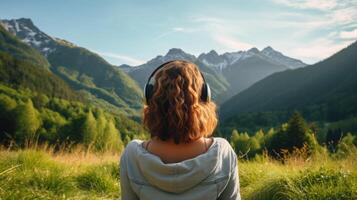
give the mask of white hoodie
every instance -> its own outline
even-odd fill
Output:
[[[135,199],[146,200],[209,200],[214,199],[233,200],[240,200],[237,156],[230,145],[224,138],[214,137],[213,142],[208,151],[193,158],[176,163],[169,163],[165,164],[159,157],[147,151],[142,145],[142,140],[133,140],[127,146],[120,160],[120,176],[121,194],[122,200],[133,200]]]

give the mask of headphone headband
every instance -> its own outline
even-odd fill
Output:
[[[150,82],[152,78],[156,73],[158,71],[166,65],[173,62],[178,61],[189,63],[187,61],[183,60],[172,60],[170,61],[165,62],[155,69],[151,74],[148,79],[147,83],[151,83]],[[206,83],[206,81],[204,76],[200,70],[199,71],[203,79],[204,83]]]
[[[147,83],[150,83],[150,81],[152,78],[156,73],[156,72],[162,68],[166,65],[172,62],[177,61],[175,60],[170,60],[172,61],[165,62],[155,69],[151,74],[148,79]]]
[[[154,86],[150,83],[151,80],[154,75],[155,77],[156,72],[168,64],[175,61],[180,61],[188,63],[190,62],[183,60],[170,60],[172,61],[165,62],[155,69],[150,75],[144,87],[144,91],[145,99],[146,102],[149,106],[149,101],[152,95]],[[211,91],[209,86],[205,79],[205,78],[201,71],[199,70],[200,73],[203,79],[202,92],[201,97],[202,101],[206,102],[210,101],[211,97]]]

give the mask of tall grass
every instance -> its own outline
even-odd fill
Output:
[[[4,150],[0,151],[0,199],[94,199],[118,199],[120,195],[119,185],[118,164],[119,155],[105,154],[100,155],[92,153],[86,154],[80,151],[65,154],[65,153],[56,154],[46,150],[31,149],[26,150],[10,151]]]
[[[16,151],[4,149],[0,150],[0,200],[25,199],[120,199],[119,171],[118,167],[119,153],[110,152],[98,154],[89,152],[79,148],[70,152],[54,150],[48,147],[43,146],[36,148]],[[240,186],[242,199],[264,200],[269,199],[338,199],[357,199],[357,164],[355,153],[342,159],[332,158],[324,153],[308,158],[296,155],[284,158],[284,162],[271,159],[266,156],[260,156],[253,160],[239,160],[239,168]]]
[[[261,156],[253,161],[240,160],[239,167],[241,190],[243,199],[261,200],[288,199],[309,199],[313,200],[328,199],[332,200],[357,199],[357,163],[356,159],[357,155],[353,154],[348,157],[341,159],[333,159],[326,154],[322,153],[308,158],[300,155],[295,155],[285,158],[284,162],[273,160],[268,157]]]

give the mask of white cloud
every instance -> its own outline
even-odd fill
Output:
[[[237,27],[234,21],[222,19],[220,18],[208,16],[195,16],[191,18],[191,21],[195,23],[197,27],[198,26],[201,26],[204,31],[209,34],[212,39],[220,45],[221,45],[223,50],[226,51],[230,51],[245,50],[253,47],[253,45],[247,42],[242,41],[235,36],[239,31],[236,27]]]
[[[319,38],[305,43],[305,45],[297,47],[290,50],[294,56],[296,56],[306,60],[320,60],[329,56],[330,56],[348,45],[352,40],[357,38],[357,1],[355,0],[272,0],[273,2],[293,8],[297,9],[299,10],[292,10],[287,13],[292,13],[300,19],[296,21],[286,20],[282,17],[282,25],[287,25],[297,30],[291,35],[293,40],[304,40],[305,36],[311,36],[310,33],[315,33],[319,32]],[[307,12],[301,13],[301,15],[307,15],[299,17],[300,10],[307,10],[305,9],[317,10],[319,14]]]
[[[190,20],[197,26],[201,27],[203,31],[213,39],[219,46],[214,48],[229,51],[244,50],[262,44],[250,43],[258,40],[249,35],[253,29],[265,30],[267,33],[265,38],[259,38],[259,40],[269,40],[270,44],[265,44],[279,47],[286,50],[284,52],[291,56],[305,61],[311,63],[327,58],[345,47],[352,42],[351,39],[355,38],[354,32],[345,30],[357,29],[357,0],[344,0],[271,0],[277,3],[293,8],[278,12],[273,14],[269,13],[262,13],[255,18],[240,18],[236,19],[226,18],[220,18],[213,16],[193,16]],[[284,34],[280,40],[271,39],[271,35],[282,35],[279,33],[274,33],[281,30]],[[242,39],[250,37],[250,41]],[[343,36],[345,40],[340,40]]]
[[[206,16],[195,16],[191,18],[192,21],[198,23],[223,23],[227,21],[216,17]]]
[[[154,40],[158,40],[163,38],[171,34],[180,32],[183,33],[191,33],[197,31],[197,29],[188,28],[178,27],[173,27],[172,29],[166,32],[164,32],[156,37],[155,36]]]
[[[213,38],[219,43],[229,50],[232,51],[242,50],[246,50],[253,47],[253,45],[251,44],[240,41],[237,39],[228,35],[222,34],[217,34],[219,35],[214,35]]]
[[[341,25],[346,25],[351,23],[355,23],[357,20],[357,2],[356,5],[348,7],[340,8],[333,10],[330,14],[330,19],[332,23],[335,23]]]
[[[285,5],[291,7],[293,7],[301,9],[312,9],[325,10],[329,10],[335,8],[337,5],[337,0],[273,0],[274,2]]]
[[[140,65],[144,63],[145,63],[145,61],[138,59],[125,55],[115,53],[107,52],[101,52],[93,51],[103,57],[111,58],[118,61],[118,63],[124,64],[135,65]]]
[[[308,23],[309,27],[316,28],[320,28],[325,26],[336,25],[344,25],[348,26],[351,23],[356,23],[357,19],[357,0],[342,0],[336,1],[338,0],[273,0],[273,2],[284,5],[294,8],[301,9],[309,9],[322,11],[317,18],[307,18],[309,14],[305,13],[300,15],[306,17],[306,23]],[[291,15],[296,14],[294,11],[290,11]]]
[[[357,39],[357,28],[351,31],[344,31],[340,32],[340,38],[345,39]]]
[[[318,39],[302,46],[294,48],[292,48],[289,52],[290,55],[303,59],[311,61],[316,61],[324,59],[336,53],[349,45],[353,41],[346,41],[337,43],[331,40],[327,39],[323,38],[325,39]]]
[[[184,28],[180,27],[175,27],[174,26],[173,31],[179,32],[183,32],[186,30]]]

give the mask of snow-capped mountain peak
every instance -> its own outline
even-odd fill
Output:
[[[220,71],[221,71],[225,68],[238,62],[246,59],[260,53],[258,49],[257,48],[253,48],[247,51],[228,52],[221,55],[218,55],[216,51],[212,50],[209,53],[205,54],[206,53],[201,54],[198,58],[201,62],[209,66],[211,66]]]
[[[0,22],[6,30],[15,35],[19,38],[24,42],[40,51],[40,52],[46,56],[55,50],[55,42],[53,38],[39,30],[33,23],[31,19],[23,18],[19,18],[21,19],[1,20],[0,21]]]
[[[196,60],[196,57],[183,51],[182,49],[178,48],[172,48],[164,55],[166,56],[159,55],[152,59],[146,63],[142,65],[155,65],[157,66],[160,65],[165,62],[167,62],[171,60],[185,60],[193,62]],[[134,70],[136,70],[136,68],[142,66],[141,64],[140,66],[137,66],[130,69],[129,71]]]
[[[187,53],[182,50],[183,49],[177,48],[171,48],[163,58],[163,59],[165,62],[171,60],[177,59],[182,60],[194,61],[196,58],[195,56]]]
[[[292,69],[306,66],[306,64],[301,61],[284,55],[280,52],[273,49],[272,47],[268,46],[261,51],[261,54],[280,64],[282,64]]]
[[[246,52],[253,54],[258,54],[261,52],[255,47],[254,47],[250,49]]]
[[[206,54],[207,53],[201,53],[203,54],[199,55],[198,60],[208,66],[211,66],[219,69],[220,70],[221,70],[227,66],[228,64],[227,60],[225,60],[224,56],[218,54],[215,50],[211,50],[211,51]]]

